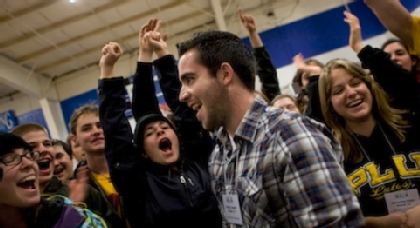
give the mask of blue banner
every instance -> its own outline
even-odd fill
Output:
[[[8,132],[12,129],[18,125],[18,122],[15,114],[13,110],[8,110],[8,111],[1,113],[0,114],[0,132]]]
[[[85,104],[98,104],[98,90],[94,89],[81,94],[80,94],[62,101],[61,102],[61,106],[63,113],[64,120],[69,131],[69,126],[70,118],[74,111],[78,108]],[[156,92],[156,96],[159,103],[160,108],[165,111],[168,109],[163,95],[160,86],[160,85],[156,75],[154,78],[154,84]],[[131,97],[132,93],[132,90],[130,86],[126,85],[125,98],[126,105],[126,109],[125,114],[128,119],[132,118],[132,101]],[[132,76],[128,78],[128,83],[131,84],[133,80]]]
[[[43,113],[42,109],[37,109],[27,113],[17,116],[18,123],[20,124],[32,122],[33,123],[37,123],[43,126],[47,131],[49,134],[49,129]]]
[[[74,111],[84,105],[89,104],[98,105],[99,102],[98,97],[98,93],[96,89],[94,89],[81,94],[80,94],[62,101],[60,102],[63,114],[63,117],[67,128],[70,133],[69,125],[70,119]]]

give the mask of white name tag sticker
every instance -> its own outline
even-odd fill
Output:
[[[239,203],[238,196],[235,194],[223,194],[222,196],[223,210],[224,216],[226,219],[228,223],[233,224],[242,225],[242,217],[241,208]]]
[[[410,189],[408,190],[402,190],[390,193],[385,194],[384,196],[386,201],[388,212],[389,214],[396,213],[404,213],[408,210],[418,205],[420,205],[420,198],[417,189]]]

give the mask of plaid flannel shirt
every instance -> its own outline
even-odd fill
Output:
[[[230,186],[236,188],[242,213],[243,227],[253,227],[257,228],[272,227],[353,227],[364,227],[364,221],[358,200],[354,195],[345,173],[340,164],[344,160],[341,147],[330,131],[323,124],[306,117],[283,110],[270,107],[261,98],[257,96],[237,129],[234,137],[230,137],[225,129],[221,128],[216,133],[216,145],[209,161],[209,169],[212,176],[212,187],[219,202],[219,206],[223,213],[222,196],[225,187]],[[225,227],[242,227],[239,225],[227,224],[225,219]]]

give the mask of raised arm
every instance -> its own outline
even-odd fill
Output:
[[[181,86],[178,76],[178,68],[174,56],[169,54],[168,48],[166,43],[164,39],[160,39],[159,41],[155,41],[153,47],[158,59],[153,62],[156,72],[158,76],[160,85],[165,99],[169,107],[173,112],[184,113],[185,111],[190,109],[186,103],[180,102],[178,98]]]
[[[174,56],[170,55],[167,55],[160,58],[154,62],[155,67],[160,79],[161,88],[167,102],[174,114],[174,121],[181,140],[186,149],[188,157],[207,163],[207,158],[211,151],[212,145],[208,132],[203,129],[201,124],[197,119],[193,110],[188,107],[186,103],[181,103],[178,98],[181,85],[178,76],[178,69],[175,62]]]
[[[148,44],[147,40],[147,36],[148,32],[152,31],[156,25],[157,21],[156,19],[151,19],[142,27],[139,33],[139,54],[136,72],[134,75],[133,86],[133,95],[132,110],[135,120],[137,120],[142,116],[153,113],[160,113],[159,103],[157,99],[154,85],[153,74],[153,66],[152,61],[153,51],[152,47]]]
[[[248,14],[242,14],[242,10],[238,9],[239,18],[243,25],[248,31],[250,42],[253,49],[253,53],[255,58],[257,70],[257,74],[261,81],[262,85],[262,90],[263,94],[267,96],[269,100],[272,100],[273,98],[281,93],[279,86],[277,75],[277,71],[272,62],[270,56],[268,52],[265,48],[263,42],[256,29],[256,24],[255,20],[253,16]]]
[[[166,101],[169,107],[172,111],[174,115],[174,123],[183,146],[186,152],[186,156],[197,161],[201,161],[207,165],[208,156],[212,148],[212,143],[208,132],[203,129],[201,124],[196,117],[195,112],[184,103],[180,102],[178,98],[181,86],[178,75],[178,68],[174,56],[169,54],[165,38],[158,33],[160,23],[158,23],[157,27],[148,40],[158,58],[158,59],[153,62],[158,75],[161,88]]]
[[[318,84],[318,80],[322,69],[317,66],[312,66],[305,63],[304,58],[302,54],[297,54],[299,55],[294,56],[293,61],[295,65],[298,69],[303,71],[310,76],[309,81],[306,87],[306,91],[308,98],[308,104],[304,114],[320,122],[326,123],[322,113],[319,95]]]
[[[345,17],[345,21],[349,24],[350,30],[349,45],[358,56],[363,65],[368,67],[375,79],[385,91],[392,100],[391,104],[392,104],[394,108],[414,110],[417,106],[417,82],[415,76],[410,72],[404,69],[392,60],[390,56],[387,53],[380,49],[371,47],[370,45],[365,46],[362,41],[361,30],[359,19],[354,15],[348,12],[344,12]]]
[[[413,20],[408,10],[401,4],[400,0],[365,0],[366,5],[371,8],[374,13],[378,18],[383,25],[392,33],[407,43],[411,46],[413,45],[412,32]]]
[[[135,76],[134,74],[133,87],[133,94],[132,109],[135,120],[137,120],[142,116],[153,113],[160,113],[159,104],[157,99],[154,85],[153,74],[153,66],[152,62],[137,62],[137,68]]]
[[[99,116],[106,140],[105,153],[111,176],[114,185],[117,189],[120,195],[124,197],[130,188],[126,188],[127,184],[132,182],[132,176],[135,172],[138,176],[140,173],[138,169],[140,168],[141,157],[132,142],[133,138],[132,130],[128,121],[125,115],[125,86],[123,77],[115,77],[112,71],[114,63],[118,60],[119,55],[121,55],[121,50],[117,43],[110,43],[105,46],[100,63],[102,74],[98,84],[99,96]]]
[[[305,116],[301,116],[288,121],[280,120],[284,123],[277,139],[278,151],[276,158],[279,164],[288,164],[284,171],[284,183],[278,188],[283,188],[287,199],[290,205],[290,209],[295,220],[299,227],[311,228],[320,227],[335,227],[339,228],[350,227],[364,227],[364,220],[357,197],[354,194],[343,169],[340,164],[343,159],[341,147],[330,131],[320,124]]]

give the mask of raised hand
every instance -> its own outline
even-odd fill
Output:
[[[354,51],[358,55],[363,47],[363,46],[361,34],[361,30],[360,23],[359,19],[354,15],[349,12],[345,11],[344,12],[345,17],[344,21],[348,24],[350,28],[349,45]]]
[[[70,191],[69,198],[73,200],[76,203],[81,203],[85,201],[87,194],[89,183],[89,170],[87,166],[81,166],[83,167],[78,168],[76,172],[76,179],[70,181],[69,183],[69,187]]]
[[[123,53],[123,51],[119,44],[116,42],[110,42],[106,44],[105,45],[102,50],[102,55],[100,60],[99,65],[101,68],[106,67],[113,67],[113,65],[117,62],[119,58]]]
[[[321,71],[321,69],[319,66],[315,65],[306,64],[304,59],[303,55],[299,53],[299,54],[293,57],[293,61],[295,65],[299,70],[303,70],[304,71],[310,75],[319,75]]]
[[[168,50],[166,42],[167,36],[165,35],[161,35],[160,32],[161,25],[161,21],[157,19],[151,19],[141,28],[139,35],[139,49],[140,47],[139,56],[139,62],[152,62],[152,56],[154,51],[158,57],[162,57],[168,53]]]
[[[146,53],[152,55],[153,53],[153,48],[149,46],[145,37],[148,32],[155,30],[155,28],[158,22],[158,20],[153,18],[154,19],[150,19],[147,23],[143,25],[139,32],[139,48],[141,52]]]
[[[160,26],[153,31],[148,32],[145,37],[147,41],[147,42],[153,49],[156,54],[159,58],[163,56],[168,54],[168,49],[166,41],[167,37],[166,35],[161,35],[159,31]]]
[[[237,12],[240,20],[245,28],[251,33],[256,31],[256,24],[253,16],[248,14],[244,14],[242,13],[242,9],[239,8]]]

